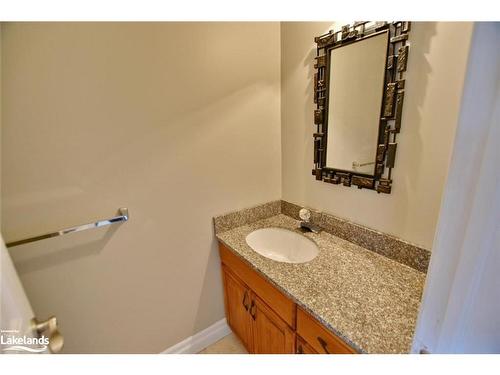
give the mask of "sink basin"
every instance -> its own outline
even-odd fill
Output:
[[[290,263],[303,263],[313,260],[318,254],[318,247],[313,241],[304,236],[290,230],[278,228],[262,228],[254,231],[247,235],[246,240],[247,244],[256,252],[263,256],[276,261]]]

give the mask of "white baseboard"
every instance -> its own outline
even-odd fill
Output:
[[[218,321],[209,327],[193,335],[163,351],[161,354],[196,354],[208,346],[216,342],[231,333],[231,329],[229,327],[225,318]]]

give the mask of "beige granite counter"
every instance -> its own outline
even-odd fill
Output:
[[[310,233],[302,233],[298,228],[298,221],[283,214],[276,215],[230,229],[219,231],[216,235],[218,239],[260,273],[279,289],[361,353],[406,353],[410,351],[420,301],[426,274],[367,249],[323,231],[318,234]],[[309,263],[296,264],[282,263],[263,257],[248,246],[245,239],[248,234],[257,229],[266,227],[276,227],[290,229],[302,234],[314,241],[319,246],[319,255]]]

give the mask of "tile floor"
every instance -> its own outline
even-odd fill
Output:
[[[197,354],[249,354],[245,348],[239,339],[232,333],[222,339],[202,350]]]

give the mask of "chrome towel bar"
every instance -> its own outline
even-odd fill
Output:
[[[126,222],[129,218],[129,213],[127,208],[119,208],[118,213],[120,215],[107,219],[101,220],[94,222],[73,227],[64,229],[57,231],[29,238],[11,242],[7,243],[6,246],[7,248],[38,241],[49,238],[61,236],[71,233],[85,230],[95,228],[97,228],[121,222]]]

